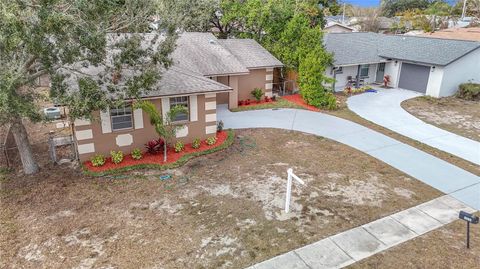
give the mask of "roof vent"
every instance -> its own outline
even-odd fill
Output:
[[[211,39],[209,41],[210,44],[215,44],[216,43],[215,40]]]

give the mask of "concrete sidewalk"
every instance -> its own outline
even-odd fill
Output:
[[[223,120],[225,128],[241,129],[246,128],[276,128],[299,131],[313,134],[331,139],[355,148],[368,154],[429,185],[443,192],[452,196],[473,208],[480,209],[480,178],[475,175],[424,152],[358,124],[336,117],[321,113],[294,109],[262,110],[239,112],[232,113],[224,106],[217,106],[217,120]]]
[[[480,165],[480,142],[475,141],[452,133],[426,123],[412,115],[403,109],[400,104],[405,100],[420,96],[421,94],[411,91],[399,89],[378,89],[378,93],[366,93],[348,98],[347,102],[349,109],[353,111],[360,116],[379,125],[433,147],[449,153],[476,164]]]
[[[291,269],[296,268],[300,269],[341,268],[373,255],[379,252],[387,249],[414,238],[427,232],[431,231],[458,219],[458,211],[463,210],[471,213],[476,211],[450,196],[446,195],[417,206],[397,213],[353,229],[348,230],[295,250],[286,253],[250,267],[250,269]]]

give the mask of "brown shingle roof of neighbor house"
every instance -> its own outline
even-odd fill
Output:
[[[480,27],[472,27],[470,28],[454,28],[446,29],[438,31],[431,33],[425,33],[421,35],[427,37],[439,38],[450,39],[465,40],[476,41],[480,41]]]
[[[218,42],[230,51],[240,62],[244,66],[250,69],[270,67],[282,67],[283,63],[281,62],[253,39],[218,39]]]

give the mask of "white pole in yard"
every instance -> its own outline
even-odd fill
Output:
[[[287,187],[285,205],[285,212],[288,213],[289,213],[289,209],[291,197],[292,179],[292,178],[296,180],[301,184],[303,185],[305,184],[304,181],[294,174],[293,173],[293,169],[291,168],[290,167],[287,171]]]
[[[464,0],[462,12],[461,18],[463,21],[466,15],[466,9],[467,5],[466,7],[467,0]]]

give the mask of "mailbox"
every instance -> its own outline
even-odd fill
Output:
[[[460,211],[459,216],[459,218],[463,220],[469,222],[467,223],[478,224],[479,222],[479,217],[472,214],[468,213],[464,211]]]

